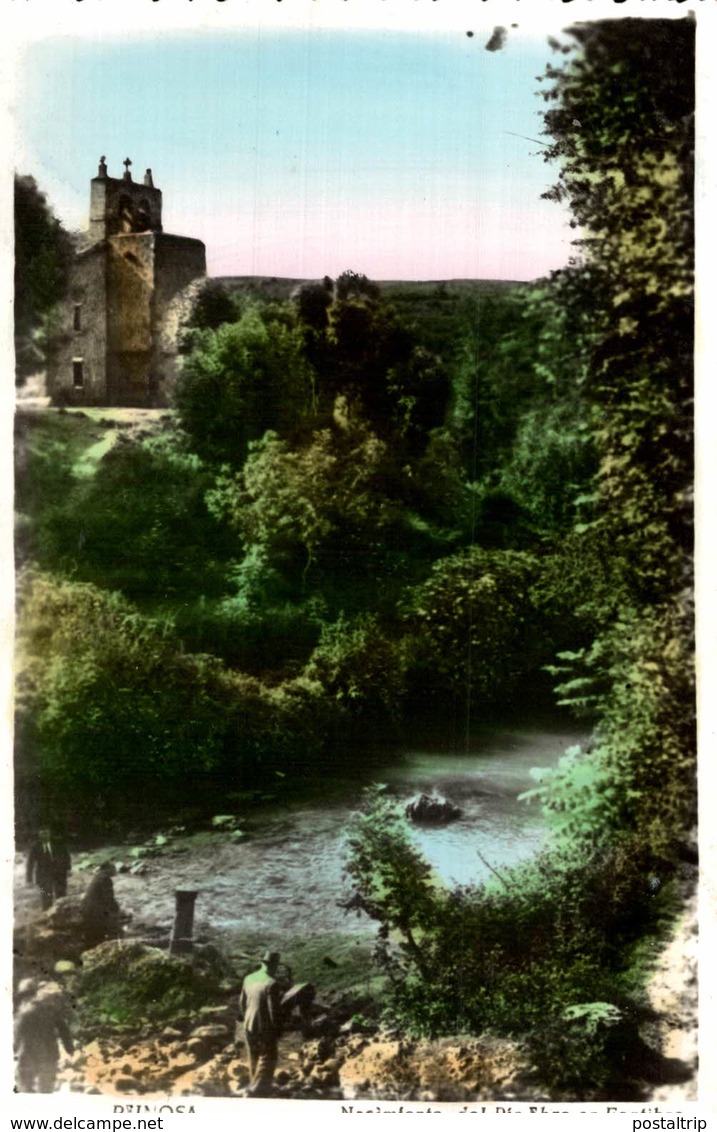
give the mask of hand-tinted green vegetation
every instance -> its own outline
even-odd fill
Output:
[[[31,176],[16,176],[14,183],[15,270],[14,275],[14,304],[16,371],[18,385],[29,375],[42,370],[47,354],[48,342],[52,332],[52,311],[64,293],[68,270],[73,251],[71,238],[49,208],[45,197]]]
[[[553,846],[533,864],[504,874],[482,888],[447,891],[438,886],[388,799],[374,790],[350,834],[354,903],[380,922],[377,958],[391,979],[390,1015],[408,1030],[431,1034],[462,1030],[528,1034],[546,1083],[599,1096],[644,1052],[635,1032],[645,940],[670,914],[676,864],[695,816],[691,539],[692,23],[641,21],[638,35],[623,20],[577,27],[545,77],[547,158],[559,164],[553,196],[568,199],[583,236],[572,264],[537,284],[376,284],[353,272],[298,287],[291,298],[208,283],[183,334],[184,362],[173,413],[149,435],[120,437],[89,474],[47,416],[28,421],[18,491],[23,565],[19,620],[18,781],[35,813],[96,813],[98,827],[126,821],[127,797],[144,793],[154,808],[225,791],[289,787],[333,761],[359,762],[369,741],[394,738],[420,718],[477,720],[508,708],[558,700],[594,725],[590,750],[570,752],[531,792],[555,829]],[[88,418],[72,417],[88,444],[95,439]]]
[[[554,469],[565,456],[559,489],[575,506],[571,523],[564,507],[545,507],[544,540],[556,520],[566,525],[539,584],[546,610],[553,609],[561,576],[563,601],[571,608],[576,645],[560,650],[551,666],[561,701],[595,720],[592,750],[571,752],[535,789],[555,829],[554,847],[529,866],[507,872],[481,888],[444,892],[411,846],[401,817],[380,793],[370,796],[351,833],[354,903],[380,922],[379,960],[394,982],[392,1015],[408,1027],[426,1033],[485,1028],[529,1034],[536,1064],[552,1086],[602,1096],[625,1087],[631,1073],[649,1075],[650,1054],[638,1036],[643,940],[669,908],[670,879],[695,812],[690,520],[691,450],[692,91],[693,29],[690,23],[642,25],[634,36],[619,21],[576,28],[562,67],[548,69],[546,129],[555,139],[546,156],[561,161],[554,196],[567,198],[582,229],[584,257],[550,281],[547,303],[561,306],[540,336],[542,378],[554,385],[555,399],[534,410],[548,431],[542,451]],[[535,426],[529,409],[516,424],[512,450],[499,471],[503,491],[524,463],[525,444]],[[598,461],[592,480],[570,484],[580,436]],[[562,436],[554,427],[561,418],[576,431]],[[513,502],[528,503],[513,487]]]

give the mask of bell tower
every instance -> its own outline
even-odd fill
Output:
[[[89,236],[93,241],[120,234],[162,231],[162,192],[154,186],[151,168],[146,169],[142,183],[137,183],[132,179],[131,168],[132,162],[130,158],[124,160],[125,171],[122,178],[112,178],[108,174],[105,156],[100,158],[97,176],[91,180]]]
[[[200,240],[164,233],[162,223],[162,193],[154,184],[151,169],[147,169],[141,183],[133,181],[130,157],[125,158],[122,177],[109,176],[106,158],[101,156],[97,175],[91,180],[89,230],[70,270],[68,297],[53,363],[48,369],[48,390],[55,402],[82,405],[169,406],[176,376],[177,348],[176,308],[184,303],[187,290],[207,273],[205,247]]]

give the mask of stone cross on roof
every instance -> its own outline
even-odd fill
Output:
[[[131,180],[130,167],[132,163],[131,159],[128,156],[123,163],[125,167],[125,172],[124,176],[126,180]]]

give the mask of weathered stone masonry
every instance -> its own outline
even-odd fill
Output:
[[[89,227],[72,267],[52,362],[48,369],[48,391],[54,402],[79,405],[162,406],[169,404],[176,373],[176,333],[167,330],[176,323],[176,307],[183,291],[206,274],[205,244],[195,239],[165,234],[162,229],[162,193],[153,184],[151,169],[146,171],[142,184],[133,182],[127,158],[123,178],[110,178],[103,156],[91,187]]]

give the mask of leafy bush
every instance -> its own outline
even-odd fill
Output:
[[[180,596],[216,593],[225,589],[226,561],[238,549],[236,538],[209,513],[204,496],[212,480],[198,457],[187,452],[181,435],[170,433],[140,443],[121,438],[100,462],[93,476],[76,482],[63,501],[42,517],[36,528],[37,552],[41,565],[107,588],[119,590],[134,600],[168,602]]]
[[[694,749],[694,674],[691,652],[686,646],[690,638],[691,602],[681,607],[669,606],[624,616],[612,630],[597,638],[589,650],[565,657],[561,691],[566,704],[589,704],[599,717],[590,753],[579,752],[564,759],[556,770],[542,774],[542,785],[537,792],[558,835],[596,840],[624,830],[636,831],[657,858],[671,855],[695,816],[696,792]]]
[[[255,678],[235,672],[232,677],[233,704],[229,716],[227,742],[227,762],[223,780],[245,788],[260,782],[272,781],[275,775],[295,781],[311,777],[312,767],[322,753],[328,736],[335,727],[335,710],[322,694],[319,687],[299,676],[275,687],[268,687]]]
[[[197,453],[211,462],[241,467],[246,457],[250,442],[258,439],[268,430],[293,431],[313,408],[313,374],[303,354],[301,334],[291,321],[289,312],[247,304],[239,320],[196,333],[192,352],[185,358],[175,391],[175,403],[181,424],[188,434]]]
[[[85,818],[102,822],[102,807],[152,805],[148,790],[162,791],[164,797],[221,766],[231,688],[220,664],[211,657],[186,655],[167,626],[141,616],[123,599],[85,584],[54,581],[43,575],[30,575],[23,580],[18,629],[18,733],[23,761],[37,759],[44,788],[63,797],[63,805],[84,806],[90,795],[96,802]]]
[[[337,622],[324,627],[319,644],[311,656],[306,672],[308,678],[317,682],[329,698],[336,701],[351,717],[369,719],[374,722],[384,719],[395,719],[399,717],[403,688],[397,646],[386,634],[375,615],[365,614],[351,620],[340,617]]]
[[[307,773],[335,726],[336,710],[317,684],[299,677],[271,689],[252,676],[226,670],[215,657],[186,653],[171,628],[137,613],[124,599],[88,585],[54,581],[42,575],[28,575],[23,581],[18,631],[18,765],[23,776],[29,775],[47,812],[82,814],[83,828],[131,813],[133,822],[185,797],[189,786],[197,803],[216,786],[242,788],[282,775]]]
[[[631,944],[645,931],[658,926],[659,904],[649,883],[649,854],[639,837],[624,837],[613,846],[594,848],[574,842],[540,856],[535,862],[502,872],[500,878],[480,886],[444,889],[416,849],[406,820],[381,787],[370,790],[363,811],[355,817],[348,832],[348,874],[355,890],[348,906],[366,913],[380,923],[376,957],[390,979],[389,1016],[412,1032],[431,1036],[443,1033],[492,1031],[505,1034],[542,1033],[547,1020],[576,1015],[577,1004],[594,1003],[618,1004],[624,997],[620,975],[629,960]]]
[[[531,1054],[542,1079],[548,1085],[563,1090],[578,1091],[582,1098],[591,1093],[599,1095],[615,1077],[615,1067],[611,1054],[611,1041],[614,1029],[621,1021],[621,1012],[614,1004],[604,1002],[577,1003],[552,1016],[545,1024],[538,1026],[530,1042]]]
[[[311,601],[299,606],[286,601],[249,602],[242,592],[234,596],[210,600],[201,599],[192,605],[185,603],[174,613],[174,622],[178,634],[189,650],[211,653],[220,657],[228,666],[273,681],[289,678],[301,671],[318,643],[322,625],[320,611]],[[229,577],[237,577],[232,571]]]
[[[87,956],[82,968],[76,977],[74,988],[80,1008],[79,1025],[84,1032],[93,1035],[108,1026],[122,1030],[138,1028],[142,1022],[161,1024],[180,1016],[194,1016],[199,1008],[215,1000],[222,978],[228,974],[226,966],[215,958],[203,959],[199,956],[192,962],[172,956],[161,950],[132,942],[125,942],[97,949]]]
[[[576,520],[576,501],[588,488],[596,469],[597,462],[586,420],[582,420],[576,406],[567,400],[526,412],[520,421],[510,457],[501,474],[501,486],[530,516],[534,524],[542,531],[566,530]]]
[[[346,415],[331,427],[315,432],[296,446],[270,432],[254,444],[241,474],[220,476],[209,498],[209,506],[238,530],[246,550],[240,569],[242,587],[249,600],[260,602],[269,585],[269,598],[273,603],[279,597],[302,605],[310,595],[320,595],[330,616],[380,603],[391,608],[401,587],[432,540],[431,533],[415,526],[402,494],[406,476],[397,468],[390,447],[343,404]]]
[[[438,695],[470,701],[490,702],[509,694],[519,680],[537,669],[543,656],[544,640],[530,589],[539,568],[536,560],[528,553],[513,551],[487,551],[475,546],[435,563],[427,580],[408,592],[402,606],[406,629],[405,660],[408,684],[417,695],[435,700]]]

